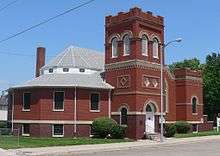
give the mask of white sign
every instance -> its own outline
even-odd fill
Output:
[[[217,118],[217,129],[218,133],[220,129],[220,118],[218,116]]]
[[[162,120],[162,123],[166,123],[164,116],[161,121],[161,115],[159,118],[159,122],[160,124]]]

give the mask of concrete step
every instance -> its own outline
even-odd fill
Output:
[[[150,140],[156,141],[160,141],[160,134],[158,133],[146,133],[146,138]]]

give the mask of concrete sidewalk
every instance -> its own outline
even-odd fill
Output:
[[[92,153],[102,151],[114,151],[118,150],[136,148],[140,148],[144,146],[147,147],[157,146],[162,144],[164,145],[168,145],[172,146],[172,144],[183,144],[191,142],[197,142],[201,141],[217,139],[220,140],[220,136],[207,136],[203,137],[199,137],[187,138],[176,139],[174,138],[170,139],[166,139],[163,143],[147,140],[141,140],[134,142],[118,143],[106,144],[86,145],[65,146],[46,147],[36,148],[24,148],[20,149],[4,150],[6,156],[41,156],[45,155],[49,156],[56,155],[54,156],[62,155],[62,156],[79,153]],[[0,151],[0,155],[3,156],[5,155],[1,154],[1,149]]]

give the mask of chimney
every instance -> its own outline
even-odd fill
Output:
[[[45,64],[45,53],[46,49],[43,47],[39,47],[37,48],[36,59],[36,70],[35,77],[39,77],[40,75],[40,68],[44,66]]]

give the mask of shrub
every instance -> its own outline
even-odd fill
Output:
[[[177,121],[175,124],[177,133],[182,133],[180,134],[187,133],[189,132],[191,127],[189,123],[185,121]]]
[[[0,121],[0,128],[7,128],[7,122],[4,121]]]
[[[173,137],[175,135],[176,131],[176,126],[173,124],[165,124],[165,131],[164,136],[167,137]]]
[[[92,128],[94,133],[94,137],[105,138],[109,135],[111,135],[111,134],[113,127],[117,126],[117,124],[115,120],[109,118],[103,117],[99,118],[98,118],[94,120],[92,124]]]
[[[114,125],[112,128],[111,133],[111,138],[116,139],[121,139],[125,137],[125,131],[127,127],[128,126],[121,126],[117,124],[118,125]]]

